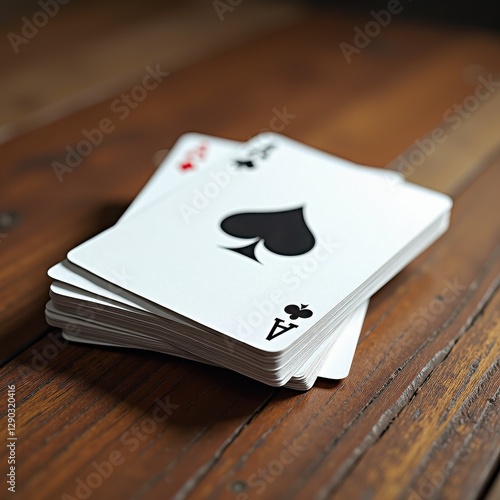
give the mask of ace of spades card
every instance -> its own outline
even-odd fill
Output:
[[[68,256],[69,260],[106,280],[112,280],[112,269],[124,269],[130,279],[124,288],[147,299],[216,335],[224,335],[260,351],[273,352],[277,358],[288,349],[297,346],[306,332],[321,341],[328,336],[326,317],[333,309],[329,326],[333,327],[373,292],[366,286],[389,261],[400,254],[422,233],[449,210],[449,201],[443,196],[415,186],[380,186],[376,191],[367,176],[332,170],[329,156],[315,152],[286,138],[272,137],[273,147],[267,158],[257,158],[251,168],[234,166],[234,159],[211,172],[199,177],[195,185],[186,186],[132,218],[74,249]],[[268,340],[269,333],[287,306],[306,304],[315,315],[300,320],[297,327]],[[296,286],[291,286],[285,277],[294,269],[305,269],[312,258],[318,265]],[[317,251],[331,241],[336,242],[336,247],[326,260]],[[386,281],[405,264],[401,258],[397,266],[377,281],[378,285]],[[271,305],[257,322],[255,312],[262,300]],[[258,140],[245,147],[252,148],[262,145],[262,137]],[[204,205],[197,203],[201,195],[206,196]],[[217,189],[213,188],[216,179],[223,179]],[[241,329],[243,323],[252,327]]]

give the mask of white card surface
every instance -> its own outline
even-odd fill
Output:
[[[390,260],[395,258],[431,225],[435,224],[450,210],[451,202],[447,196],[405,183],[380,183],[372,190],[374,179],[357,171],[332,167],[330,156],[275,134],[264,134],[226,161],[220,161],[220,167],[200,174],[199,178],[119,224],[73,250],[68,255],[69,260],[112,283],[116,281],[116,274],[125,274],[129,279],[121,287],[200,324],[258,349],[270,352],[282,352],[304,335],[334,308],[340,312],[345,304],[359,305],[369,297],[367,284]],[[266,340],[276,318],[288,319],[283,311],[287,306],[305,304],[314,314],[309,318],[299,318],[298,326],[270,341]],[[256,228],[243,238],[223,230],[224,221],[248,213]],[[283,245],[254,216],[274,213],[274,221],[283,220]],[[267,144],[274,145],[267,158],[256,157],[253,168],[234,167],[234,161],[251,156],[251,151]],[[288,233],[293,224],[299,232],[312,234],[314,242],[296,245]],[[400,269],[396,266],[386,276],[378,277],[379,282],[385,282]],[[292,255],[282,255],[288,244],[295,245]],[[234,251],[254,244],[248,255]]]

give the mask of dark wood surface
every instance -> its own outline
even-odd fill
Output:
[[[321,14],[168,76],[124,121],[110,110],[112,99],[1,145],[0,210],[17,214],[14,218],[4,215],[0,229],[0,292],[2,357],[12,357],[1,369],[2,388],[15,383],[17,404],[17,495],[27,499],[84,498],[290,498],[471,499],[498,492],[500,405],[499,211],[500,155],[490,127],[500,130],[500,117],[490,111],[488,121],[473,112],[424,163],[407,177],[432,186],[439,168],[439,186],[454,196],[451,229],[372,298],[350,377],[340,382],[319,381],[307,394],[271,388],[228,371],[156,354],[65,343],[44,321],[43,308],[48,296],[47,267],[62,259],[70,248],[113,223],[153,172],[157,158],[184,132],[197,131],[243,140],[270,126],[276,108],[295,115],[281,132],[296,139],[359,162],[398,168],[398,156],[420,137],[441,126],[448,110],[475,93],[478,75],[500,74],[500,38],[493,35],[401,24],[397,19],[348,64],[339,49],[341,41],[352,41],[354,27],[364,20]],[[103,118],[111,118],[117,127],[83,162],[59,182],[50,164],[64,160],[66,145],[75,145],[83,138],[81,130],[95,128]],[[477,152],[473,163],[455,152],[469,140]],[[498,105],[494,91],[477,113]],[[0,451],[1,471],[7,471],[7,448]],[[2,427],[6,429],[6,403],[2,404]],[[39,338],[33,345],[23,348],[30,339]],[[8,497],[5,483],[0,495]]]

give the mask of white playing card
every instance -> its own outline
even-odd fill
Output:
[[[175,193],[73,250],[68,256],[71,261],[110,282],[115,280],[113,272],[123,270],[130,279],[122,287],[210,330],[214,339],[218,332],[258,351],[267,352],[277,362],[289,351],[299,360],[298,347],[306,346],[304,338],[326,339],[325,320],[335,325],[445,230],[451,202],[447,197],[406,183],[394,186],[379,185],[373,190],[373,180],[360,174],[331,168],[331,158],[285,138],[268,133],[275,146],[268,159],[257,157],[252,168],[221,164],[220,169],[202,174],[196,185],[183,186]],[[237,157],[246,159],[263,141],[259,138]],[[276,381],[287,378],[287,367],[273,375]],[[205,355],[214,357],[217,348],[208,346]],[[271,230],[283,226],[279,240]],[[313,311],[313,316],[300,317],[301,311]],[[295,241],[290,234],[292,226],[299,236]],[[193,349],[197,339],[186,340]],[[296,324],[284,333],[283,325]],[[284,311],[292,304],[297,310]],[[243,216],[246,224],[238,224]]]

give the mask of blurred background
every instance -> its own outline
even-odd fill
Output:
[[[364,19],[369,18],[370,11],[388,8],[388,0],[348,2],[321,0],[312,1],[246,0],[104,0],[19,0],[0,3],[0,20],[3,36],[0,46],[0,94],[0,143],[18,135],[103,100],[129,87],[144,71],[146,65],[160,62],[172,72],[273,30],[296,23],[311,10],[328,9]],[[466,2],[420,0],[412,2],[405,1],[400,18],[441,25],[456,24],[483,30],[498,30],[500,26],[500,8],[498,3],[484,1]]]

